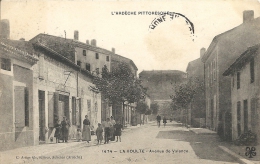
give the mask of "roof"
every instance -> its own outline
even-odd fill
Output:
[[[35,52],[32,44],[26,41],[19,40],[15,40],[5,39],[1,38],[3,39],[0,39],[0,45],[3,50],[11,53],[16,55],[20,55],[18,56],[21,57],[32,63],[36,63],[34,62],[38,61],[38,57],[35,54]]]
[[[84,69],[80,68],[80,66],[79,66],[72,61],[62,55],[49,47],[44,44],[37,42],[32,44],[36,47],[37,47],[41,48],[56,56],[57,58],[58,56],[61,60],[61,61],[65,62],[71,66],[75,68],[80,70],[83,73],[91,77],[93,77],[93,75],[88,71]]]
[[[136,71],[138,70],[138,69],[134,62],[130,59],[120,55],[116,54],[112,54],[111,56],[111,60],[114,61],[127,63],[131,64]]]
[[[139,73],[139,75],[152,74],[187,74],[185,72],[178,70],[148,70],[150,71],[143,70],[143,71]]]
[[[259,33],[260,23],[260,17],[256,18],[251,21],[244,23],[240,24],[240,25],[229,30],[218,35],[214,37],[209,47],[205,53],[202,58],[203,63],[204,62],[208,59],[211,54],[211,53],[219,41],[233,41],[234,45],[239,44],[244,45],[242,44],[247,42],[247,40],[245,39],[241,39],[241,35],[246,35],[246,33],[250,33],[250,32],[254,33],[255,32],[256,34]],[[226,48],[231,48],[228,46],[226,46]],[[240,41],[241,43],[236,42],[236,41]]]
[[[260,44],[257,44],[257,45],[250,47],[236,59],[236,60],[223,74],[223,76],[227,76],[231,74],[237,69],[241,69],[245,64],[249,62],[251,58],[255,56],[259,50],[260,46]]]
[[[72,39],[65,38],[41,33],[42,34],[39,34],[30,40],[30,42],[36,43],[34,42],[39,42],[45,45],[58,53],[62,55],[68,59],[74,62],[75,62],[75,48],[78,47],[85,49],[91,50],[99,53],[108,54],[112,54],[112,52],[102,48],[87,44],[76,40]]]

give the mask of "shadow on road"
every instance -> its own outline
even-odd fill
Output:
[[[157,136],[156,138],[165,139],[172,139],[180,141],[189,142],[193,150],[197,156],[201,159],[205,159],[215,161],[235,162],[237,162],[235,159],[228,154],[223,151],[218,147],[220,140],[218,136],[216,135],[198,135],[194,133],[189,131],[177,130],[173,130],[169,131],[160,131]]]

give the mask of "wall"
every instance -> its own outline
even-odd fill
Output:
[[[101,72],[105,64],[110,71],[110,67],[111,55],[107,54],[105,54],[97,52],[99,55],[99,59],[96,59],[96,52],[91,50],[85,49],[78,47],[76,47],[76,60],[78,60],[82,62],[81,64],[81,68],[86,69],[86,63],[88,63],[92,66],[90,66],[91,72],[96,71],[96,68],[99,68],[99,72]],[[83,56],[83,50],[86,50],[86,56]],[[106,61],[106,57],[109,56],[109,61]]]
[[[258,51],[258,55],[255,59],[255,80],[252,84],[250,81],[250,65],[248,62],[240,71],[240,87],[241,88],[237,89],[237,76],[236,72],[232,75],[231,79],[234,80],[234,87],[233,85],[233,81],[231,81],[231,89],[232,111],[232,138],[233,140],[237,139],[238,135],[238,131],[237,124],[238,124],[237,117],[237,102],[240,101],[241,105],[241,133],[244,133],[244,123],[245,125],[244,118],[244,100],[247,100],[248,104],[248,129],[254,131],[252,132],[257,133],[258,139],[259,140],[260,133],[259,126],[260,126],[259,121],[260,111],[259,104],[256,108],[256,112],[253,116],[251,112],[252,107],[251,105],[252,99],[258,99],[260,98],[259,96],[260,88],[260,73],[259,64],[260,60],[259,56],[259,52]],[[252,119],[253,117],[257,117],[256,118],[253,122]],[[253,129],[253,125],[255,125],[256,129]],[[258,101],[258,105],[259,103],[259,99]]]

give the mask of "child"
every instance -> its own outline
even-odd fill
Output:
[[[59,142],[61,135],[61,126],[59,118],[56,122],[55,127],[55,132],[54,136],[56,139],[56,143],[60,143]]]
[[[103,134],[102,136],[103,130],[103,129],[100,123],[98,123],[98,128],[96,130],[97,141],[98,143],[96,144],[101,144],[101,143],[103,139]]]
[[[116,142],[118,142],[118,137],[121,143],[121,133],[123,126],[121,125],[119,119],[115,125],[114,124],[115,130],[115,135],[117,138]]]
[[[82,134],[80,128],[77,129],[76,139],[79,143],[82,139]]]

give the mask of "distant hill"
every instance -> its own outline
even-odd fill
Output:
[[[139,73],[139,77],[142,81],[142,85],[148,89],[147,93],[151,98],[153,100],[169,100],[171,95],[174,93],[173,86],[174,88],[174,84],[178,84],[182,82],[187,78],[186,73],[178,70],[154,70],[150,71],[141,71],[143,72]]]

